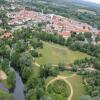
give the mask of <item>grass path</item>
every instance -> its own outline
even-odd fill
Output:
[[[70,88],[70,95],[68,96],[66,100],[72,100],[73,92],[73,88],[71,84],[67,79],[68,78],[70,78],[76,76],[76,74],[74,74],[68,77],[62,76],[60,76],[60,75],[48,82],[47,86],[46,84],[46,89],[47,91],[48,86],[54,82],[58,80],[62,80],[66,82],[66,84],[68,84]]]

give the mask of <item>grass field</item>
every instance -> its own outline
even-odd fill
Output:
[[[73,73],[74,72],[66,71],[61,71],[59,75],[67,77],[71,76]],[[46,84],[51,80],[55,78],[56,77],[50,76],[46,79]]]
[[[96,15],[96,12],[91,10],[83,9],[78,9],[78,12],[86,13],[94,15]]]
[[[12,94],[6,93],[0,90],[0,100],[13,100],[13,95]]]
[[[75,76],[70,78],[67,78],[67,79],[71,84],[73,88],[74,93],[72,99],[73,100],[80,100],[80,97],[84,95],[85,95],[86,91],[85,93],[85,88],[83,84],[82,83],[82,77],[78,75]]]
[[[69,49],[66,47],[55,44],[44,42],[43,41],[44,45],[44,48],[40,50],[37,50],[42,53],[42,56],[36,59],[36,61],[40,64],[46,64],[50,63],[55,64],[61,63],[70,64],[74,62],[74,61],[78,59],[82,59],[86,57],[90,57],[90,56],[84,53],[79,52],[77,51],[73,51]]]
[[[73,51],[69,49],[66,47],[51,43],[46,42],[42,42],[44,43],[44,45],[43,49],[39,49],[38,51],[42,54],[42,56],[36,59],[36,62],[40,64],[49,64],[47,63],[55,64],[55,65],[59,63],[65,63],[66,65],[69,64],[73,63],[75,60],[82,59],[86,57],[90,57],[90,56],[84,53],[77,51]],[[85,95],[85,89],[83,83],[82,85],[82,80],[81,76],[77,75],[73,76],[75,77],[70,77],[66,79],[71,83],[74,92],[72,100],[79,100],[82,95]],[[57,93],[57,95],[52,91],[54,89],[50,89],[51,92],[52,90],[51,94],[49,92],[49,95],[54,97],[57,98],[61,98],[58,100],[65,100],[65,98],[62,98],[62,95],[64,94],[58,95]],[[65,71],[62,72],[61,71],[59,75],[67,77],[73,75],[71,74],[75,74],[73,72]],[[54,79],[54,77],[48,77],[46,81],[46,85],[50,80]],[[39,68],[38,66],[35,70],[36,73],[39,73]],[[54,85],[59,87],[61,85],[59,84]]]
[[[59,75],[67,77],[72,76],[70,75],[74,74],[74,72],[68,71],[61,71]]]
[[[69,77],[69,76],[73,75],[74,73],[71,72],[68,72],[68,71],[64,71],[64,73],[62,73],[62,72],[60,73],[61,76],[65,76],[67,81],[68,80],[71,84],[73,88],[73,97],[72,97],[72,100],[80,100],[80,97],[84,95],[86,95],[86,91],[85,91],[85,88],[84,85],[82,84],[82,77],[80,75],[76,75],[72,77]],[[55,78],[54,77],[50,77],[46,80],[46,84],[50,81]],[[67,78],[68,76],[69,78]],[[56,84],[55,86],[57,86]],[[64,100],[63,98],[62,100]],[[52,95],[52,94],[51,94]]]

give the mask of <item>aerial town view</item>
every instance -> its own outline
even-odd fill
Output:
[[[100,100],[100,0],[0,0],[0,100]]]

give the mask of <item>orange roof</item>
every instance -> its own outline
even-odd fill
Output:
[[[12,37],[10,38],[13,38],[12,33],[8,32],[4,33],[1,37],[0,35],[0,39]]]

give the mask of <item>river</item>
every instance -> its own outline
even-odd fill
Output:
[[[13,94],[14,100],[25,100],[24,91],[24,85],[18,72],[15,71],[16,77],[16,81],[15,88]],[[9,93],[9,90],[3,85],[4,84],[0,82],[0,89],[4,91],[5,92]]]
[[[16,83],[14,91],[14,100],[25,100],[24,91],[24,85],[21,79],[21,77],[20,77],[18,72],[14,72],[16,73]]]

